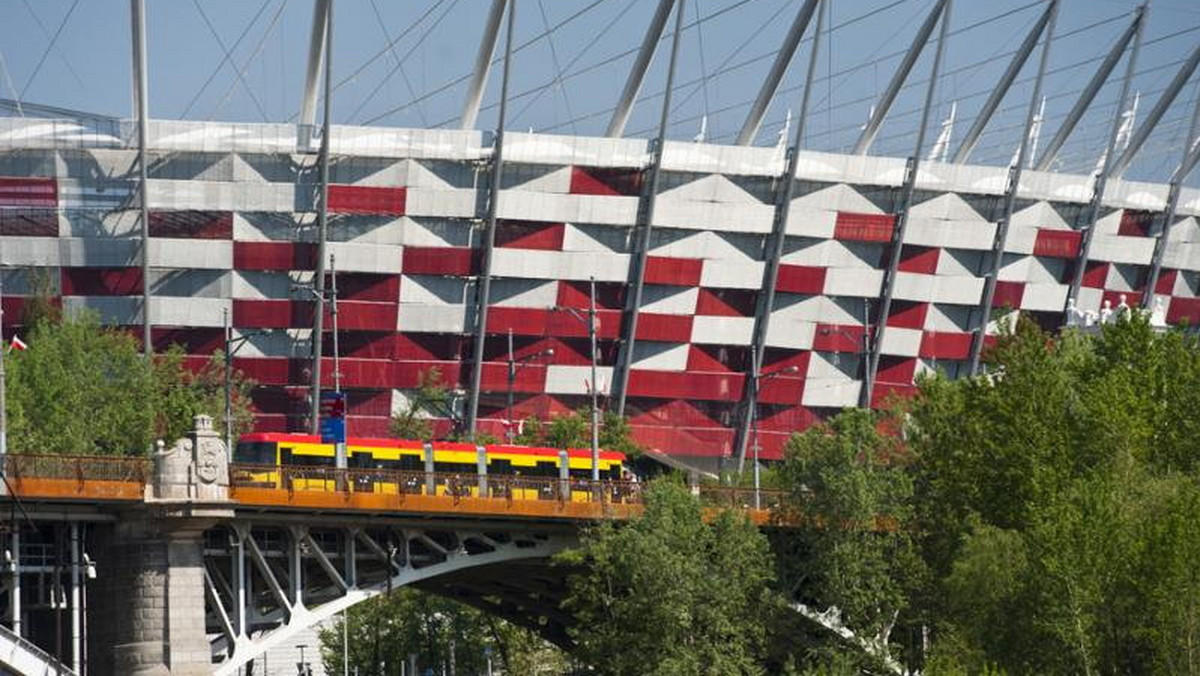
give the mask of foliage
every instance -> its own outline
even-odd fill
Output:
[[[846,410],[825,425],[813,427],[789,440],[777,479],[789,494],[788,506],[802,516],[801,525],[786,538],[776,538],[776,547],[792,553],[780,559],[781,590],[790,598],[820,612],[832,607],[840,611],[841,621],[859,637],[877,642],[882,652],[877,658],[890,657],[896,646],[889,644],[898,616],[908,608],[911,592],[919,583],[923,569],[912,531],[911,497],[912,485],[906,464],[907,458],[895,436],[879,432],[876,415],[864,410]],[[836,650],[829,670],[839,663]]]
[[[218,354],[194,371],[185,360],[182,349],[175,347],[147,362],[136,339],[127,333],[101,326],[93,314],[64,317],[52,313],[41,316],[25,339],[30,349],[6,354],[9,443],[14,452],[72,454],[139,454],[147,452],[156,438],[171,441],[192,428],[194,414],[206,413],[221,421],[224,411],[222,355]],[[248,430],[251,418],[248,394],[251,384],[235,372],[234,389],[236,431]]]
[[[555,648],[533,634],[451,600],[409,588],[399,588],[354,607],[348,611],[349,664],[351,672],[364,675],[399,673],[411,654],[417,655],[418,674],[431,667],[437,673],[449,670],[469,674],[485,673],[485,650],[491,649],[494,672],[501,674],[559,674],[566,669],[565,657]],[[327,673],[342,673],[342,624],[340,620],[320,633],[321,654]]]
[[[591,409],[581,409],[568,414],[555,416],[546,423],[534,415],[524,422],[521,432],[516,438],[517,443],[527,445],[546,446],[563,449],[570,448],[591,448]],[[627,419],[611,411],[602,411],[599,429],[599,444],[602,449],[622,452],[634,458],[643,451],[634,439]]]
[[[444,415],[450,404],[449,389],[444,385],[441,370],[435,367],[419,373],[418,386],[411,394],[403,407],[393,412],[389,426],[389,432],[393,438],[427,441],[433,440],[434,432],[430,418]]]
[[[600,674],[619,676],[649,674],[665,676],[761,674],[766,635],[766,622],[774,606],[767,589],[772,576],[767,542],[745,515],[725,510],[706,523],[697,500],[682,486],[663,479],[648,484],[644,515],[625,524],[603,523],[585,535],[581,548],[560,555],[560,564],[574,566],[566,607],[577,620],[571,636],[577,643],[577,656]]]
[[[912,405],[908,439],[914,455],[914,507],[924,557],[934,574],[923,596],[927,616],[940,618],[931,659],[948,673],[977,673],[994,666],[1013,674],[1070,673],[1200,673],[1200,574],[1193,563],[1199,559],[1200,457],[1194,441],[1200,429],[1200,346],[1195,337],[1178,332],[1155,333],[1144,318],[1134,316],[1105,327],[1097,338],[1069,332],[1054,338],[1027,323],[1001,339],[993,353],[993,375],[951,382],[938,378],[925,381]]]

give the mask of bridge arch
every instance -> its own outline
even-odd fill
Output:
[[[396,588],[414,585],[452,597],[462,584],[481,592],[484,584],[472,571],[504,572],[514,565],[545,567],[549,559],[578,541],[572,532],[536,532],[474,525],[461,527],[383,526],[369,524],[334,527],[313,527],[298,522],[284,525],[236,521],[213,528],[205,534],[204,570],[206,618],[217,676],[231,675],[248,662],[274,648],[286,646],[299,633],[329,619],[355,605]],[[543,631],[554,642],[566,641],[562,618],[552,618],[550,627],[537,627],[513,602],[484,600],[473,593],[459,598],[481,609]],[[504,589],[492,582],[491,598],[502,597]],[[558,611],[547,604],[532,610],[552,614]],[[533,596],[537,590],[523,589]]]

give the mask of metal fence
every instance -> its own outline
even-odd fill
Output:
[[[123,456],[90,456],[7,454],[4,459],[4,474],[10,481],[19,481],[24,478],[50,479],[83,481],[106,481],[135,483],[144,486],[150,475],[151,463],[147,458]]]

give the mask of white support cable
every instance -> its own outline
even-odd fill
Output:
[[[286,0],[283,0],[267,27],[262,37],[237,74],[237,79],[227,88],[225,93],[209,115],[208,120],[213,120],[221,111],[228,102],[236,88],[237,82],[243,78],[246,71],[262,52],[267,40],[273,32],[287,4]]]
[[[233,55],[231,49],[227,46],[198,0],[192,0],[193,5],[201,17],[205,25],[217,43],[224,55],[214,72],[214,76],[226,63],[232,63]],[[235,76],[237,81],[244,88],[264,122],[269,122],[268,116],[254,91],[246,81],[244,77],[244,72],[235,69]],[[251,27],[248,25],[246,29],[235,44],[233,49],[235,49]],[[262,13],[262,9],[258,12],[252,20],[252,25]],[[194,96],[198,97],[203,90],[203,86]],[[187,117],[185,112],[181,117]],[[263,8],[267,7],[265,2]]]
[[[20,98],[25,99],[29,89],[36,79],[39,74],[46,59],[54,48],[65,27],[78,5],[80,0],[75,0],[67,11],[47,45],[25,84],[22,88],[20,94]]]
[[[178,119],[185,119],[208,87],[220,72],[224,65],[233,59],[233,55],[246,37],[257,23],[259,19],[269,6],[273,0],[264,0],[259,9],[247,24],[230,49],[225,50],[225,56],[211,72],[202,85],[198,88]],[[201,5],[197,4],[198,10]]]

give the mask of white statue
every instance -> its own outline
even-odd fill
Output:
[[[1102,308],[1100,312],[1100,324],[1110,324],[1113,320],[1113,310],[1111,300],[1104,300]]]
[[[1119,302],[1116,309],[1118,318],[1127,319],[1131,316],[1131,309],[1127,302],[1127,298],[1126,294],[1119,294]]]
[[[1086,327],[1092,327],[1096,325],[1098,320],[1097,312],[1089,310],[1083,313],[1083,325]]]
[[[1165,300],[1161,295],[1154,298],[1153,308],[1150,315],[1150,322],[1153,327],[1167,327],[1167,313]]]
[[[1075,299],[1072,297],[1068,297],[1067,304],[1066,318],[1068,326],[1079,326],[1082,318],[1082,314],[1077,308]]]

